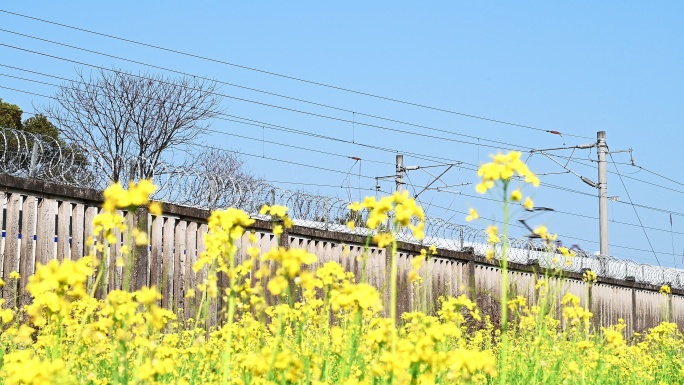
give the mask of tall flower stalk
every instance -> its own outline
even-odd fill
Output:
[[[362,202],[353,202],[348,208],[353,211],[369,210],[369,214],[365,225],[370,229],[376,231],[372,238],[373,243],[380,248],[390,247],[390,319],[392,330],[396,330],[397,310],[397,282],[398,278],[397,255],[397,244],[396,235],[403,228],[409,228],[416,239],[422,240],[424,236],[425,215],[421,207],[417,205],[414,199],[408,197],[408,190],[403,193],[399,192],[376,201],[373,197],[368,197]],[[381,229],[381,225],[388,222],[391,212],[393,215],[390,231]],[[395,353],[397,336],[393,333],[391,344],[391,351]],[[411,223],[413,218],[417,219],[417,224]]]
[[[520,187],[510,192],[512,180],[517,175],[524,183],[531,184],[536,188],[539,184],[539,179],[530,171],[525,163],[520,160],[521,152],[512,151],[507,154],[498,153],[492,156],[492,162],[481,165],[477,172],[481,180],[476,186],[476,191],[481,194],[485,194],[492,190],[500,190],[503,213],[503,238],[499,237],[498,226],[492,225],[487,228],[488,240],[490,247],[486,255],[487,259],[494,259],[497,244],[502,243],[501,268],[502,272],[500,300],[501,308],[501,334],[502,338],[500,352],[500,364],[502,368],[506,365],[508,345],[508,257],[509,245],[508,241],[510,213],[510,203],[522,201],[523,196]],[[470,221],[479,218],[477,210],[471,209],[466,220]],[[533,202],[528,196],[524,201],[523,205],[526,209],[533,210]],[[499,380],[502,385],[507,383],[506,371],[502,370]]]

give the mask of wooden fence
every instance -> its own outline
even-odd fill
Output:
[[[92,221],[102,203],[100,192],[4,175],[0,175],[0,201],[6,204],[1,214],[2,229],[0,275],[7,283],[2,292],[8,307],[30,301],[24,289],[38,262],[44,264],[51,260],[77,259],[91,252],[85,241],[93,230]],[[206,278],[205,272],[194,273],[192,266],[204,249],[203,237],[206,233],[209,211],[164,203],[162,216],[155,216],[143,211],[136,214],[124,213],[130,228],[137,223],[148,228],[150,246],[138,248],[132,271],[132,289],[154,284],[163,293],[162,306],[175,311],[182,320],[194,317],[199,298],[186,298],[186,290]],[[407,282],[413,256],[420,253],[420,245],[401,244],[398,251],[399,275],[398,313],[417,309],[430,310],[435,308],[439,296],[465,294],[476,299],[485,310],[498,308],[501,272],[497,265],[471,253],[438,249],[438,256],[430,259],[421,270],[423,282],[420,286]],[[589,288],[578,273],[565,273],[563,279],[549,278],[548,283],[560,299],[563,293],[569,292],[579,296],[595,314],[595,326],[613,324],[621,318],[626,321],[628,330],[642,330],[656,325],[666,318],[684,327],[684,291],[673,289],[672,295],[664,296],[658,292],[659,287],[632,281],[600,278]],[[361,271],[359,257],[364,251],[365,237],[357,235],[299,226],[294,226],[276,240],[270,222],[257,220],[253,227],[262,252],[276,245],[306,249],[319,257],[316,267],[328,261],[336,261],[360,277]],[[527,297],[530,303],[537,299],[535,284],[544,276],[539,266],[510,263],[509,279],[511,292]],[[382,290],[388,300],[388,250],[371,247],[368,251],[367,282]],[[119,241],[111,247],[109,255],[103,257],[105,273],[100,298],[108,291],[122,288],[124,273],[116,264],[116,257],[126,240],[123,234],[117,234]],[[210,324],[219,323],[223,304],[219,301],[210,304]],[[238,241],[238,260],[245,258],[248,242],[247,235]],[[20,273],[21,279],[16,283],[8,277],[13,270]],[[224,278],[218,281],[220,293],[229,285]]]

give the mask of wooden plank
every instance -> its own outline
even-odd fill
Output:
[[[185,279],[186,273],[185,269],[186,261],[186,237],[187,221],[183,220],[179,220],[175,227],[174,258],[173,290],[174,302],[174,310],[181,320],[184,314],[185,304]]]
[[[119,254],[124,261],[124,265],[122,268],[122,290],[127,291],[131,291],[132,285],[132,277],[135,264],[133,252],[134,248],[134,241],[132,238],[132,232],[136,224],[135,213],[129,210],[124,212],[124,223],[126,227],[126,231],[122,235],[122,246],[127,246],[129,253],[128,255]]]
[[[160,215],[161,216],[153,216],[152,223],[152,228],[150,238],[151,245],[150,266],[150,286],[155,287],[159,290],[161,290],[162,278],[162,260],[163,256],[162,241],[164,217]]]
[[[8,198],[7,209],[5,249],[3,264],[2,278],[5,282],[5,286],[2,289],[4,299],[6,300],[5,307],[14,307],[16,304],[16,297],[19,283],[16,279],[9,280],[10,272],[19,272],[19,223],[20,213],[23,197],[17,193],[11,193]]]
[[[38,215],[36,235],[37,235],[36,244],[36,262],[45,265],[51,260],[54,259],[55,243],[55,225],[56,203],[53,199],[44,198],[39,199],[38,208]]]
[[[38,201],[35,196],[27,196],[24,201],[23,206],[22,240],[21,247],[21,254],[19,272],[21,276],[19,292],[20,292],[20,305],[29,304],[30,296],[25,290],[29,277],[35,273],[35,245],[34,236],[36,229],[36,225],[37,205]]]
[[[71,260],[77,260],[81,258],[85,255],[84,242],[85,240],[84,235],[85,223],[84,225],[85,217],[85,207],[83,203],[78,203],[73,206],[72,213],[72,222],[71,251]]]
[[[186,249],[185,276],[184,285],[186,290],[191,289],[196,290],[196,275],[193,269],[193,266],[197,259],[197,236],[198,224],[195,222],[189,222],[186,231]],[[187,319],[196,317],[197,309],[198,304],[196,300],[198,297],[196,292],[196,296],[195,299],[187,299],[185,309],[185,318]]]
[[[162,306],[167,309],[172,309],[173,299],[174,301],[173,292],[174,256],[174,246],[175,226],[176,218],[166,218],[163,229],[163,240],[162,279],[162,283],[161,292],[163,296],[162,301]]]
[[[115,238],[114,242],[109,245],[109,253],[107,257],[106,270],[108,279],[107,280],[107,291],[117,290],[121,289],[122,271],[121,267],[116,266],[116,261],[119,256],[120,258],[121,238],[121,233],[117,227],[112,232]]]
[[[98,213],[98,207],[93,206],[89,206],[85,208],[84,219],[84,231],[83,229],[84,240],[91,236],[95,240],[93,220]],[[93,246],[88,247],[84,247],[84,255],[92,255],[94,248],[94,243]]]
[[[218,303],[216,299],[207,298],[206,313],[205,315],[206,319],[206,326],[207,330],[217,325],[218,320],[217,316],[218,312]],[[198,258],[206,251],[206,249],[204,238],[208,231],[208,227],[206,223],[199,224],[197,238],[198,239],[197,250]],[[197,278],[198,282],[203,283],[205,282],[208,276],[208,270],[205,266],[198,274]],[[197,294],[201,296],[201,293]]]
[[[0,208],[0,230],[5,231],[4,223],[5,211],[8,196],[3,190],[0,194],[0,205],[2,205]],[[2,268],[4,257],[5,236],[0,238],[0,277],[2,273]]]
[[[70,233],[69,229],[70,225],[72,206],[71,202],[65,201],[59,202],[58,211],[57,238],[57,260],[61,262],[62,260],[70,258],[70,254],[69,239]]]
[[[96,244],[101,244],[101,237],[95,237],[93,221],[98,212],[98,208],[94,206],[87,206],[84,211],[84,242],[88,237],[92,237],[93,243],[91,246],[84,246],[84,255],[88,255],[94,258],[93,260],[94,266],[94,274],[88,281],[88,286],[90,290],[97,280],[100,269],[101,253],[96,253]],[[102,290],[96,290],[95,293],[96,298],[101,298]],[[100,278],[100,283],[102,282],[102,278]]]
[[[135,244],[135,239],[132,243],[133,249],[133,262],[131,280],[132,278],[131,287],[133,291],[138,290],[149,284],[149,262],[150,255],[148,243],[139,246]],[[139,230],[147,233],[148,229],[148,210],[144,207],[140,207],[136,211],[133,217],[134,224]]]

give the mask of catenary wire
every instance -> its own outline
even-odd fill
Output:
[[[259,69],[208,57],[159,46],[134,40],[94,31],[48,20],[0,9],[0,12],[26,18],[37,21],[92,34],[163,51],[212,62],[283,78],[337,90],[393,102],[431,110],[485,121],[549,133],[558,133],[558,131],[544,129],[532,126],[514,123],[455,111],[397,99],[328,84]],[[572,137],[591,139],[590,137],[566,133],[561,134]]]
[[[657,256],[650,239],[646,230],[643,226],[642,222],[637,210],[632,203],[631,197],[622,177],[616,164],[613,165],[619,177],[626,194],[629,200],[629,204],[631,204],[635,214],[641,226],[649,246],[659,266],[661,266]],[[608,153],[612,161],[613,157],[610,152]]]
[[[425,126],[402,122],[395,120],[386,118],[386,120],[414,126],[416,127],[432,129],[441,132],[449,133],[478,139],[478,147],[480,140],[491,141],[487,139],[456,133],[450,131],[432,128]],[[55,78],[66,81],[73,81],[66,78],[35,71],[28,70],[4,64],[0,64],[5,67],[36,74],[43,76]],[[374,125],[368,125],[360,122],[359,124],[381,129],[395,131],[411,135],[426,136],[418,133]],[[679,193],[684,193],[684,191],[674,189],[664,186],[654,184],[634,177],[624,176],[626,178],[631,179],[657,187]],[[568,159],[574,163],[580,164],[592,168],[592,166],[571,157],[570,158],[556,155],[553,156]],[[427,136],[431,138],[449,140],[465,144],[475,145],[475,143],[433,136]],[[113,70],[98,66],[85,63],[77,62],[77,63],[95,68],[120,73],[120,71]],[[636,166],[646,171],[678,184],[680,183],[639,166]],[[58,87],[60,86],[30,79],[20,78],[25,80]],[[493,142],[510,146],[517,146],[514,144],[497,141]],[[265,104],[267,107],[280,108],[279,106],[274,106]],[[231,98],[231,95],[219,94],[218,95]],[[73,61],[65,58],[56,57],[61,60]],[[342,121],[348,123],[348,120],[342,118]],[[495,146],[488,146],[486,147],[499,148]],[[11,75],[4,75],[12,77],[19,78]],[[33,53],[42,54],[33,51],[29,51]],[[261,102],[249,101],[259,104]],[[338,120],[338,118],[331,117],[327,117]],[[324,117],[320,115],[315,114],[315,116]],[[301,113],[310,114],[305,111]],[[354,119],[353,123],[355,126],[356,122]],[[513,148],[506,148],[505,149],[510,150]],[[352,143],[356,142],[352,139]],[[609,173],[615,174],[613,171]],[[632,164],[624,163],[630,165]]]
[[[391,149],[384,149],[377,146],[367,145],[358,142],[354,143],[346,140],[336,138],[334,139],[351,144],[362,146],[395,153],[402,151]],[[632,203],[633,205],[647,209],[652,210],[669,213],[680,216],[684,216],[684,214],[679,212],[651,207],[649,206]],[[46,95],[16,89],[8,87],[0,86],[0,88],[4,88],[19,92],[24,92],[33,95],[48,98],[53,98]],[[544,183],[547,187],[554,188],[558,188],[565,191],[580,193],[575,190],[564,188],[560,186],[555,186],[551,184]],[[417,158],[432,161],[435,159],[430,159],[423,155],[419,154],[411,154]],[[269,123],[259,122],[262,124],[256,124],[256,126],[274,126]],[[311,135],[321,138],[332,139],[332,138],[321,135]],[[213,130],[209,130],[217,133],[228,134],[228,133]],[[341,154],[329,154],[331,155],[335,155],[343,157],[349,157]],[[443,160],[450,161],[455,161],[452,159],[442,158]],[[583,193],[582,194],[593,197],[593,194]],[[304,131],[306,135],[313,134],[308,132]],[[228,120],[234,122],[243,123],[238,121]],[[39,83],[48,84],[43,82],[35,81]],[[299,131],[297,130],[290,130],[290,132]],[[253,140],[260,140],[255,138],[250,138]],[[286,145],[292,147],[299,147],[297,146]],[[375,161],[379,163],[384,163],[381,161]],[[392,164],[388,162],[383,162],[386,164]],[[315,152],[320,150],[311,150]],[[617,202],[621,204],[626,202]],[[302,131],[297,132],[302,134]],[[403,153],[407,153],[405,150]],[[237,118],[244,119],[239,117]]]
[[[120,60],[169,72],[202,80],[211,81],[221,84],[235,86],[234,84],[208,78],[160,66],[150,64],[135,60],[125,58],[79,47],[8,30],[0,28],[0,31],[14,34],[66,47]],[[385,129],[401,133],[412,133],[408,131],[360,122],[355,120],[355,118],[351,120],[282,106],[239,97],[231,95],[214,92],[213,94],[239,101],[289,111],[352,124],[354,126],[358,124],[364,126]],[[508,146],[521,147],[521,146],[490,139],[480,138],[474,136],[437,128],[405,122],[393,119],[387,118],[356,112],[355,115],[363,115],[427,130],[449,134]],[[448,140],[475,145],[475,142],[468,142],[433,136],[436,139]],[[33,53],[37,52],[5,44],[0,44],[7,47]],[[350,110],[343,110],[350,113],[355,112]],[[498,148],[495,146],[491,146],[487,145],[487,147]],[[64,61],[69,59],[61,58]],[[508,151],[512,148],[506,148]]]
[[[338,138],[329,137],[329,136],[311,133],[311,132],[287,128],[269,123],[252,120],[233,115],[225,114],[225,115],[252,122],[251,125],[262,127],[266,126],[270,128],[276,127],[283,128],[288,132],[296,133],[324,139],[339,141],[354,145],[371,148],[388,152],[397,153],[399,152],[410,155],[422,160],[433,161],[436,159],[453,162],[453,159],[436,157],[434,156],[387,148],[350,141]],[[636,206],[651,210],[675,214],[673,215],[684,216],[684,213],[669,210],[661,209],[649,206],[631,203]],[[46,98],[54,98],[50,96],[3,86],[0,87],[3,88],[25,93]],[[576,190],[555,186],[551,184],[544,184],[548,187],[561,189],[570,192],[576,192]],[[23,80],[54,86],[59,86],[54,84],[23,78]],[[226,119],[222,119],[240,123],[242,122]],[[627,204],[628,203],[618,201],[617,203]],[[582,193],[585,195],[592,196],[592,194]]]

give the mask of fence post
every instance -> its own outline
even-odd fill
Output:
[[[21,254],[19,272],[21,276],[19,294],[21,292],[20,305],[24,305],[30,303],[30,296],[25,290],[27,284],[30,276],[34,274],[35,270],[35,263],[36,259],[35,246],[33,239],[36,227],[36,215],[38,199],[34,196],[27,196],[23,205],[23,216]]]
[[[471,300],[475,301],[477,297],[477,293],[475,273],[475,263],[471,258],[466,264],[467,273],[467,277],[468,293],[471,297]]]
[[[138,290],[148,285],[150,273],[149,268],[149,258],[150,256],[148,244],[142,245],[137,245],[133,239],[133,244],[131,249],[133,254],[131,278],[131,290],[134,291]],[[139,207],[133,214],[133,226],[136,226],[138,230],[147,233],[148,229],[148,209],[145,207]]]
[[[19,227],[20,208],[23,200],[19,193],[12,193],[8,195],[7,206],[5,248],[4,253],[2,279],[7,283],[2,289],[3,298],[6,300],[5,307],[12,308],[16,306],[16,299],[18,295],[19,285],[19,281],[9,278],[12,271],[19,272],[20,260],[19,237],[20,236]]]
[[[631,300],[632,306],[631,310],[632,328],[631,332],[633,333],[634,332],[638,330],[637,325],[638,320],[637,315],[637,307],[636,290],[635,285],[636,281],[635,279],[630,283],[632,283],[631,292]]]

